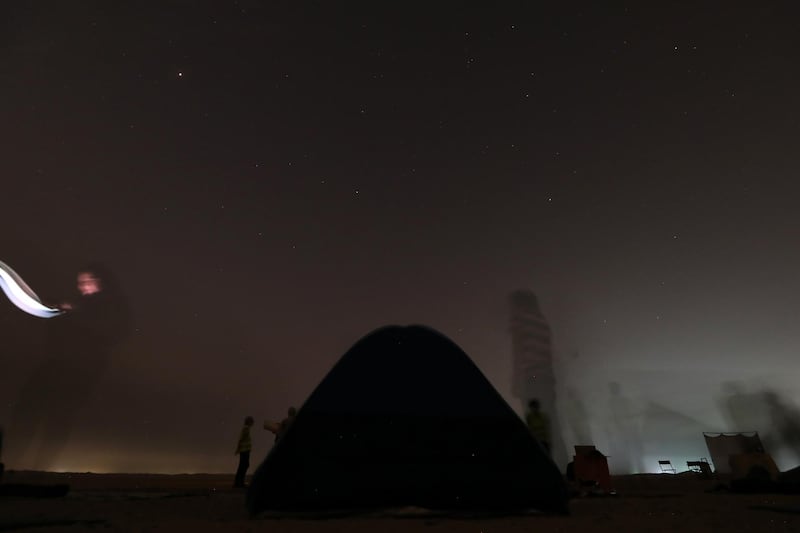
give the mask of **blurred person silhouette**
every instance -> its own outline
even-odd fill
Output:
[[[643,448],[641,427],[642,407],[635,407],[632,400],[622,393],[621,385],[617,382],[608,382],[609,398],[608,406],[610,417],[607,429],[609,435],[610,465],[612,472],[621,473],[639,473],[645,471],[643,464]]]
[[[269,421],[264,421],[264,429],[268,430],[275,434],[275,444],[281,439],[288,429],[296,416],[297,411],[295,407],[288,407],[287,417],[283,419],[280,423]]]
[[[33,448],[34,457],[31,467],[38,470],[49,470],[56,464],[63,449],[69,439],[75,417],[89,400],[106,369],[111,352],[127,333],[129,318],[129,311],[126,299],[114,275],[103,264],[93,263],[78,270],[76,279],[77,297],[58,306],[66,313],[48,321],[44,346],[44,358],[23,386],[12,414],[10,427],[19,448],[15,457],[18,462]],[[32,447],[38,434],[38,447]]]
[[[574,440],[574,444],[581,445],[588,445],[593,443],[588,414],[578,392],[571,387],[567,387],[565,396],[563,402],[563,409],[567,423],[572,432],[572,436]]]
[[[531,433],[544,448],[549,456],[551,452],[550,429],[550,421],[547,415],[541,411],[539,399],[531,399],[528,403],[528,411],[526,415],[526,423]]]
[[[796,455],[800,450],[800,410],[773,390],[765,390],[762,394],[765,403],[769,410],[769,418],[771,430],[764,438],[768,450],[786,447],[792,450]]]
[[[721,384],[721,394],[719,400],[721,411],[725,418],[727,431],[759,431],[766,434],[768,420],[770,419],[772,410],[768,404],[768,396],[757,390],[749,390],[745,383],[738,381],[727,381]]]
[[[244,424],[240,434],[235,453],[239,456],[239,462],[233,486],[235,488],[244,488],[246,475],[250,462],[250,457],[252,446],[251,434],[250,430],[254,423],[254,418],[248,415],[244,420]]]

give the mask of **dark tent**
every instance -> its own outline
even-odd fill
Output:
[[[353,346],[328,373],[299,410],[291,426],[256,471],[246,498],[249,511],[323,511],[414,506],[431,509],[504,511],[533,509],[545,512],[567,513],[567,490],[563,477],[520,419],[458,345],[436,331],[420,326],[387,326],[369,334]]]

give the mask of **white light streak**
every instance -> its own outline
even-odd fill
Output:
[[[39,298],[13,269],[0,260],[0,287],[12,303],[22,310],[34,316],[42,318],[50,318],[62,314],[61,310],[56,308],[52,308],[42,304]]]

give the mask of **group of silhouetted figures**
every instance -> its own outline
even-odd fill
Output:
[[[254,418],[246,415],[238,440],[235,453],[240,458],[235,476],[233,488],[246,488],[245,480],[250,464],[250,457],[252,449],[252,442],[251,429],[254,424]],[[533,437],[537,440],[548,455],[550,454],[550,433],[551,429],[549,417],[542,411],[538,400],[533,399],[529,401],[526,417],[526,423]],[[287,417],[280,422],[265,421],[263,427],[274,434],[275,444],[279,442],[296,416],[296,411],[295,407],[289,407]]]
[[[254,419],[251,415],[244,418],[244,424],[240,433],[236,449],[235,454],[239,456],[239,462],[234,481],[233,488],[246,488],[245,479],[250,463],[250,456],[252,449],[252,439],[250,430],[254,423]],[[293,407],[289,407],[286,417],[281,422],[265,421],[263,427],[274,434],[274,441],[276,445],[286,432],[293,421],[297,410]]]
[[[14,442],[7,438],[7,444],[17,447],[15,457],[21,457],[32,448],[34,469],[49,470],[69,437],[74,417],[90,396],[105,370],[110,352],[125,336],[128,329],[129,313],[126,301],[113,275],[104,267],[94,264],[79,270],[76,278],[77,298],[56,306],[65,312],[60,316],[48,320],[43,359],[23,386],[13,410],[10,428],[13,428]],[[772,430],[764,442],[775,447],[782,445],[800,449],[800,411],[773,391],[745,392],[742,387],[732,384],[727,387],[725,407],[732,425],[749,429],[761,419],[770,419]],[[637,447],[639,435],[628,421],[634,418],[628,400],[621,394],[619,383],[610,383],[615,433],[621,436],[626,445],[617,456],[638,458],[642,455]],[[554,447],[553,436],[558,437],[558,428],[553,429],[550,418],[541,408],[539,400],[531,399],[526,406],[525,421],[531,434],[549,456]],[[240,433],[235,453],[240,457],[234,487],[244,487],[252,448],[251,429],[254,423],[253,416],[248,416]],[[263,428],[275,434],[275,444],[281,440],[294,419],[296,411],[292,406],[281,422],[264,421]],[[575,431],[577,436],[588,435],[588,431]],[[585,417],[584,409],[579,405],[580,418]],[[33,446],[37,433],[39,437],[38,448]],[[0,451],[2,447],[2,433],[0,433]],[[629,470],[638,471],[635,464]],[[555,449],[560,449],[557,439]]]

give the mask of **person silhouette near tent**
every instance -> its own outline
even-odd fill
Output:
[[[244,420],[244,425],[241,431],[235,452],[239,457],[239,463],[235,477],[233,488],[244,488],[246,475],[249,465],[249,461],[252,448],[252,443],[250,429],[254,423],[254,418],[248,415]]]
[[[546,414],[540,410],[540,402],[536,399],[531,399],[528,404],[528,411],[526,415],[526,423],[531,433],[544,448],[548,455],[551,453],[550,442],[550,421]]]
[[[264,422],[264,429],[272,432],[275,436],[275,444],[279,441],[286,432],[296,416],[297,411],[295,407],[289,407],[286,418],[285,418],[279,423],[268,420]]]

